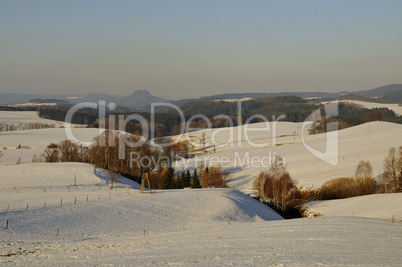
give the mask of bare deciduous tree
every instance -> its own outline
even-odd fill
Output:
[[[60,154],[62,163],[63,162],[78,162],[82,161],[82,155],[81,150],[82,147],[76,144],[69,140],[64,140],[59,143],[58,147]]]
[[[394,147],[391,147],[388,151],[387,157],[384,158],[383,166],[384,170],[383,177],[383,181],[385,185],[386,191],[387,192],[388,185],[390,186],[391,192],[402,192],[402,146],[398,150]]]
[[[52,143],[53,144],[48,145],[46,149],[44,151],[42,155],[46,162],[58,162],[59,160],[59,154],[58,147],[56,144]]]
[[[110,187],[110,189],[113,189],[114,187],[114,183],[118,181],[117,180],[119,176],[118,174],[110,170],[106,171],[108,172]]]
[[[268,200],[272,203],[274,207],[281,211],[285,211],[291,207],[295,207],[300,204],[304,201],[301,196],[300,191],[297,187],[294,181],[286,170],[285,168],[279,167],[276,163],[267,171],[261,172],[254,182],[254,186],[257,191],[258,196],[260,196],[264,201]]]
[[[357,166],[355,172],[355,177],[358,178],[371,178],[373,177],[372,166],[370,162],[371,161],[367,161],[361,160],[360,161]]]

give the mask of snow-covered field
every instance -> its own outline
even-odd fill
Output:
[[[0,158],[0,165],[6,165],[15,164],[20,157],[22,163],[31,163],[34,155],[40,156],[49,144],[53,143],[57,143],[68,138],[65,131],[65,126],[64,122],[57,121],[40,118],[35,111],[0,111],[0,123],[14,124],[31,123],[54,124],[57,128],[12,131],[0,132],[0,151],[5,155]],[[82,128],[84,125],[68,124],[66,125],[72,128],[72,132],[77,139],[84,142],[92,141],[99,133],[99,129],[89,128]],[[21,147],[20,150],[16,148]]]
[[[380,194],[363,196],[344,199],[324,201],[315,201],[306,205],[313,211],[317,211],[321,213],[325,216],[352,216],[376,218],[390,220],[394,217],[402,221],[402,193],[398,193],[396,194]]]
[[[223,99],[213,100],[216,101],[231,102],[246,101],[251,100],[254,98],[244,97],[246,98],[236,99]]]
[[[36,111],[0,111],[0,122],[11,124],[28,123],[36,123],[49,124],[53,124],[57,127],[64,127],[65,123],[64,122],[52,120],[41,118],[38,116]],[[74,127],[83,127],[83,125],[73,124],[69,124],[67,125],[72,125]]]
[[[22,163],[28,163],[32,161],[34,155],[40,156],[49,144],[59,142],[68,139],[64,128],[50,128],[48,129],[28,130],[18,131],[0,132],[0,149],[4,156],[0,158],[0,165],[6,165],[15,164],[20,157]],[[92,141],[94,137],[98,136],[99,132],[99,129],[89,128],[72,128],[72,132],[77,139],[84,142]],[[17,149],[20,145],[21,149]]]
[[[251,192],[253,178],[266,167],[253,167],[251,163],[242,167],[232,165],[226,169],[232,173],[232,180],[229,185],[241,191],[226,189],[211,189],[159,190],[152,194],[141,194],[137,183],[120,176],[114,188],[110,189],[107,171],[82,163],[30,163],[34,152],[40,154],[48,144],[66,139],[64,129],[31,130],[0,133],[0,148],[5,147],[0,168],[0,264],[24,266],[53,265],[190,265],[213,266],[238,265],[278,266],[291,265],[299,266],[338,265],[400,266],[402,246],[402,221],[401,194],[373,195],[341,200],[315,202],[308,206],[312,210],[320,212],[325,216],[315,219],[285,220],[268,207],[240,192]],[[301,123],[278,122],[276,132],[278,145],[273,146],[273,130],[255,131],[248,134],[251,142],[259,144],[269,143],[264,147],[256,147],[247,141],[243,131],[246,126],[233,128],[233,141],[229,140],[230,128],[219,129],[215,136],[213,131],[200,131],[187,134],[194,140],[199,140],[204,132],[207,144],[216,136],[217,145],[208,147],[205,156],[221,158],[226,156],[234,162],[237,154],[260,158],[274,153],[285,157],[289,171],[301,186],[319,185],[333,177],[352,176],[359,159],[371,160],[376,175],[382,171],[382,162],[389,147],[402,145],[402,125],[382,122],[375,122],[339,131],[339,165],[332,166],[311,155],[301,141]],[[321,150],[325,148],[326,134],[305,136],[308,145]],[[74,129],[74,134],[82,141],[89,141],[99,133],[97,129]],[[195,166],[196,158],[187,162],[182,160],[176,170],[181,171],[186,163],[191,168]],[[14,165],[18,157],[22,158],[24,164]],[[253,124],[252,128],[263,128],[264,124]],[[389,220],[393,214],[396,220],[394,224]],[[15,149],[19,144],[25,149]]]
[[[281,156],[285,158],[288,170],[294,179],[302,186],[312,186],[319,187],[325,182],[333,178],[353,176],[356,166],[360,160],[369,160],[373,166],[373,172],[375,176],[382,173],[383,160],[389,147],[398,147],[402,145],[402,125],[385,122],[372,122],[339,131],[338,165],[333,166],[316,157],[307,150],[306,145],[324,152],[328,134],[307,135],[305,128],[305,140],[303,144],[301,135],[302,123],[279,122],[274,126],[271,122],[268,127],[264,123],[260,123],[237,127],[206,130],[189,133],[185,135],[198,145],[200,139],[205,132],[206,149],[207,153],[192,159],[184,159],[176,164],[177,171],[198,166],[205,160],[208,165],[216,164],[222,161],[229,160],[226,169],[232,173],[232,179],[229,185],[242,192],[250,192],[254,178],[274,160],[274,156]],[[15,164],[20,156],[23,163],[32,162],[33,154],[40,155],[47,145],[67,139],[64,128],[55,129],[31,130],[7,132],[0,133],[0,148],[4,155],[0,160],[0,165],[6,165]],[[86,142],[90,141],[100,133],[98,129],[73,128],[74,135],[80,140]],[[253,158],[263,162],[252,163]],[[22,113],[22,118],[15,120],[21,120],[26,115]],[[16,149],[20,145],[25,149]],[[247,135],[245,134],[247,126]]]
[[[229,189],[172,190],[158,191],[153,194],[139,194],[138,184],[120,178],[123,183],[111,190],[107,183],[107,173],[86,164],[74,163],[33,163],[1,167],[0,182],[1,186],[0,215],[0,263],[15,265],[70,265],[75,264],[106,265],[188,265],[195,264],[204,266],[245,265],[347,265],[397,266],[400,262],[400,252],[402,248],[402,223],[398,221],[393,224],[389,221],[356,217],[325,217],[317,219],[302,219],[285,221],[268,207],[237,191]],[[6,231],[6,219],[9,223]]]
[[[194,265],[199,266],[347,266],[400,266],[400,252],[402,248],[402,222],[392,224],[388,221],[372,219],[337,217],[330,218],[306,219],[238,224],[231,225],[225,224],[196,229],[187,229],[164,233],[140,235],[121,231],[121,235],[116,236],[107,232],[85,237],[77,237],[64,234],[62,228],[59,235],[35,235],[1,230],[0,259],[2,264],[23,266],[91,265],[178,266]],[[135,225],[135,220],[127,223]]]
[[[338,166],[333,166],[316,157],[307,150],[306,145],[310,146],[324,153],[327,140],[327,134],[305,135],[305,140],[303,144],[301,135],[302,123],[279,122],[276,126],[276,146],[273,146],[273,126],[270,122],[270,130],[260,131],[249,131],[247,135],[251,142],[247,142],[244,134],[246,126],[198,131],[187,134],[180,139],[184,140],[187,136],[196,142],[205,133],[206,146],[212,143],[211,138],[216,139],[215,154],[212,147],[206,149],[210,154],[200,156],[191,160],[184,159],[178,163],[178,171],[186,166],[193,167],[205,159],[210,162],[220,163],[216,159],[228,158],[230,161],[228,169],[232,174],[232,181],[228,184],[239,190],[247,192],[251,189],[254,178],[263,170],[267,169],[270,157],[273,162],[273,155],[285,157],[288,170],[300,186],[310,186],[319,187],[325,182],[334,178],[353,176],[357,165],[360,160],[369,160],[373,166],[373,172],[375,176],[382,173],[383,160],[389,147],[398,147],[402,145],[402,125],[385,122],[372,122],[345,129],[339,131],[339,148],[334,152],[338,152]],[[260,129],[265,127],[265,123],[251,124],[250,129]],[[254,156],[255,160],[264,159],[263,164],[254,164],[251,160]],[[228,143],[231,129],[234,142]],[[268,144],[263,147],[255,147],[261,145]],[[245,164],[242,163],[246,159]]]

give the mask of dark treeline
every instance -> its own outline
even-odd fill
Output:
[[[325,108],[322,104],[309,102],[299,97],[293,96],[279,96],[248,100],[241,103],[241,115],[239,121],[238,108],[238,102],[233,102],[202,100],[184,104],[180,107],[185,116],[185,122],[188,122],[191,117],[198,115],[204,115],[207,119],[196,117],[190,122],[190,128],[207,128],[209,120],[211,128],[237,126],[248,122],[253,124],[262,120],[258,118],[250,118],[256,115],[260,115],[269,120],[276,119],[281,115],[285,115],[284,121],[293,122],[300,122],[305,121],[315,110],[320,109],[323,116],[325,116]],[[113,127],[108,121],[111,116],[115,118],[116,123],[113,129],[119,129],[119,115],[123,115],[126,119],[129,115],[137,114],[146,120],[149,128],[148,131],[151,136],[151,128],[155,137],[161,137],[179,134],[182,127],[182,119],[176,110],[171,109],[153,114],[146,112],[106,112],[105,128],[109,129]],[[395,117],[394,112],[386,108],[381,108],[370,110],[354,104],[348,103],[339,103],[338,116],[330,119],[326,119],[326,121],[338,121],[341,129],[361,124],[366,122],[379,120],[402,123],[402,117]],[[99,127],[98,110],[86,108],[88,109],[81,109],[74,114],[72,122],[79,124],[85,124],[94,127]],[[56,107],[43,107],[39,108],[39,116],[43,118],[64,121],[68,110],[67,107],[54,106]],[[141,122],[134,120],[127,122],[125,131],[134,134],[140,134],[143,132]],[[225,118],[213,118],[218,115],[223,115],[228,116]],[[151,121],[152,115],[154,120],[154,127],[151,127]]]
[[[0,111],[36,111],[36,108],[34,107],[17,107],[2,105],[0,105]]]
[[[59,121],[65,121],[66,116],[69,109],[68,107],[60,106],[43,106],[38,109],[38,113],[39,117]],[[98,114],[97,110],[87,108],[89,109],[80,109],[79,111],[75,112],[73,117],[71,123],[78,124],[92,125],[97,123],[98,118]]]
[[[280,96],[278,97],[271,97],[255,99],[241,102],[241,114],[244,121],[247,121],[252,115],[261,115],[269,119],[273,116],[277,117],[281,115],[286,115],[286,121],[297,122],[304,121],[314,110],[318,109],[318,105],[312,104],[299,97],[291,96]],[[202,114],[208,117],[212,117],[221,114],[232,116],[238,116],[238,102],[214,101],[196,101],[185,104],[181,107],[185,115],[191,116],[198,114]]]

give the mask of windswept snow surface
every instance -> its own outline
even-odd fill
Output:
[[[398,193],[394,194],[377,194],[336,200],[318,201],[310,202],[312,203],[305,205],[313,211],[319,212],[326,216],[349,216],[364,217],[377,218],[391,220],[393,215],[398,220],[402,220],[402,193]]]

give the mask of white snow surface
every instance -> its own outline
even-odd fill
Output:
[[[69,235],[77,235],[81,236],[92,235],[105,230],[116,233],[127,232],[133,232],[142,233],[137,229],[153,232],[163,232],[177,230],[181,228],[184,223],[188,228],[225,222],[229,219],[233,222],[250,222],[282,218],[265,205],[237,191],[228,189],[173,190],[163,191],[157,191],[153,194],[140,194],[138,190],[140,186],[136,183],[122,177],[118,179],[122,183],[111,190],[107,182],[108,178],[107,172],[101,169],[95,169],[88,164],[74,163],[31,163],[2,167],[0,176],[2,196],[0,206],[3,212],[9,206],[7,217],[14,221],[16,231],[27,231],[39,234],[48,234],[54,227],[69,229]],[[65,212],[75,215],[70,217],[66,216]],[[30,208],[24,212],[28,203]],[[47,209],[43,209],[45,201]],[[44,225],[39,225],[42,220]],[[93,225],[95,219],[97,224]]]
[[[288,170],[299,186],[310,186],[319,187],[325,182],[334,178],[353,176],[356,166],[360,160],[369,160],[373,166],[373,172],[375,176],[382,173],[383,160],[389,147],[398,147],[402,145],[402,125],[385,122],[371,122],[339,131],[338,166],[333,166],[312,155],[306,148],[306,144],[324,153],[328,134],[304,135],[306,143],[302,143],[301,132],[303,123],[278,122],[275,127],[273,123],[259,123],[230,128],[220,128],[187,133],[183,136],[174,138],[187,138],[192,140],[199,146],[199,140],[205,132],[207,153],[192,159],[184,159],[175,163],[177,171],[199,167],[202,161],[207,162],[203,165],[216,165],[225,160],[229,161],[225,169],[232,173],[232,179],[228,185],[243,192],[251,192],[253,180],[263,170],[267,169],[274,156],[283,156],[286,161]],[[41,155],[47,145],[67,139],[65,129],[60,128],[56,129],[48,129],[5,132],[0,132],[0,149],[4,155],[0,160],[0,165],[14,165],[20,156],[23,163],[31,162],[34,154]],[[72,128],[73,134],[81,141],[86,142],[90,141],[100,133],[99,129],[83,128]],[[262,160],[262,164],[253,164],[253,159]],[[276,146],[273,146],[274,138],[276,132]],[[16,149],[20,144],[23,149]],[[213,145],[215,143],[215,154]],[[245,132],[248,127],[247,134]]]
[[[151,194],[139,194],[139,184],[120,176],[114,188],[110,189],[108,171],[81,163],[33,163],[13,165],[19,156],[23,162],[30,162],[34,152],[40,154],[48,144],[66,139],[64,129],[45,129],[0,133],[0,148],[5,156],[1,158],[0,175],[0,264],[16,266],[115,265],[157,266],[164,265],[229,266],[233,265],[282,266],[335,266],[354,265],[377,266],[400,266],[402,249],[401,194],[373,195],[341,200],[313,202],[309,207],[324,214],[322,218],[285,220],[268,207],[236,190],[228,189],[215,189],[161,190]],[[323,162],[309,153],[301,141],[301,123],[278,122],[277,127],[277,146],[273,146],[272,131],[249,132],[250,141],[260,144],[269,143],[264,147],[256,147],[246,141],[246,137],[241,131],[247,126],[219,129],[216,135],[217,143],[213,154],[213,147],[206,149],[210,156],[234,158],[236,152],[258,157],[262,157],[274,152],[285,157],[291,175],[302,185],[319,185],[333,177],[352,176],[359,159],[371,160],[376,174],[381,171],[383,159],[389,147],[402,145],[400,137],[402,132],[401,125],[382,122],[374,122],[339,131],[339,165],[334,167]],[[227,169],[233,173],[230,186],[249,192],[256,175],[266,168],[249,166],[240,167],[232,166]],[[80,141],[89,141],[99,133],[97,129],[72,129]],[[326,134],[306,136],[308,144],[316,148],[325,149]],[[205,132],[207,144],[212,138],[213,130],[188,133],[195,140]],[[195,168],[196,158],[187,162],[183,160],[179,164]],[[226,146],[231,129],[235,140]],[[253,124],[251,128],[263,128],[264,124]],[[394,224],[389,220],[393,214],[396,219]],[[16,149],[19,144],[25,149]],[[10,225],[5,230],[7,219]]]
[[[22,163],[27,163],[31,162],[35,153],[37,156],[41,155],[48,145],[52,143],[57,143],[68,138],[65,131],[65,128],[51,128],[47,129],[29,130],[16,131],[0,132],[0,149],[4,156],[0,158],[0,165],[8,165],[15,164],[19,157]],[[91,128],[72,128],[73,135],[79,140],[83,142],[90,142],[100,133],[99,129]],[[21,144],[21,149],[16,149],[20,146]]]
[[[338,164],[333,166],[316,157],[307,150],[306,145],[325,153],[327,138],[327,134],[304,135],[305,140],[303,144],[301,135],[302,123],[278,122],[275,131],[273,124],[258,123],[247,126],[206,130],[192,132],[175,138],[193,140],[195,145],[199,145],[199,140],[205,132],[205,138],[208,154],[191,159],[182,159],[176,166],[177,170],[197,167],[206,159],[206,165],[218,165],[224,158],[228,158],[229,163],[226,169],[232,173],[232,179],[229,185],[243,192],[248,192],[253,188],[252,184],[256,176],[262,171],[268,169],[269,157],[273,162],[273,156],[281,156],[285,158],[288,170],[292,177],[297,181],[299,186],[319,187],[325,182],[334,178],[353,176],[357,165],[360,160],[369,160],[373,167],[373,172],[375,176],[382,174],[383,160],[390,147],[398,147],[402,145],[402,125],[382,121],[367,123],[338,131],[339,136],[338,145]],[[264,159],[263,164],[253,164],[251,158]],[[273,146],[274,131],[276,133],[276,146]],[[244,132],[246,127],[250,129],[246,136]],[[234,142],[229,139],[232,133]],[[215,154],[213,146],[215,142]],[[306,126],[305,131],[310,128]],[[246,159],[245,165],[242,163]]]
[[[246,97],[245,98],[235,99],[223,99],[213,100],[217,102],[219,101],[228,102],[233,102],[244,101],[248,101],[253,99],[254,98]]]
[[[57,127],[64,127],[65,123],[64,122],[47,119],[46,119],[39,117],[37,112],[35,111],[0,111],[0,122],[8,123],[9,124],[30,123],[34,123],[53,124]],[[85,125],[73,124],[69,124],[69,123],[66,125],[71,125],[74,127],[82,127]]]
[[[32,163],[1,167],[0,180],[0,263],[14,266],[63,265],[134,265],[138,266],[187,265],[215,266],[244,265],[270,266],[293,265],[300,266],[323,265],[351,265],[396,266],[400,264],[400,252],[402,248],[402,223],[376,219],[343,217],[325,217],[317,219],[298,219],[285,221],[268,207],[237,191],[229,189],[172,190],[158,191],[153,194],[140,194],[137,189],[139,185],[119,177],[121,183],[111,190],[107,182],[107,172],[82,163]],[[7,219],[9,223],[8,230],[4,229]],[[78,180],[74,187],[74,175]]]
[[[382,219],[391,220],[393,216],[397,219],[402,220],[402,193],[398,193],[394,194],[379,194],[355,197],[351,198],[335,200],[315,201],[305,205],[311,210],[319,212],[325,216],[348,216],[377,218]]]
[[[384,220],[338,217],[310,219],[249,223],[231,225],[225,224],[196,229],[182,229],[172,232],[154,234],[136,235],[129,232],[116,236],[108,232],[86,237],[69,236],[61,229],[59,234],[39,235],[0,230],[0,260],[3,264],[15,266],[50,266],[90,265],[171,266],[273,266],[400,266],[400,252],[402,248],[402,222],[393,223]]]

